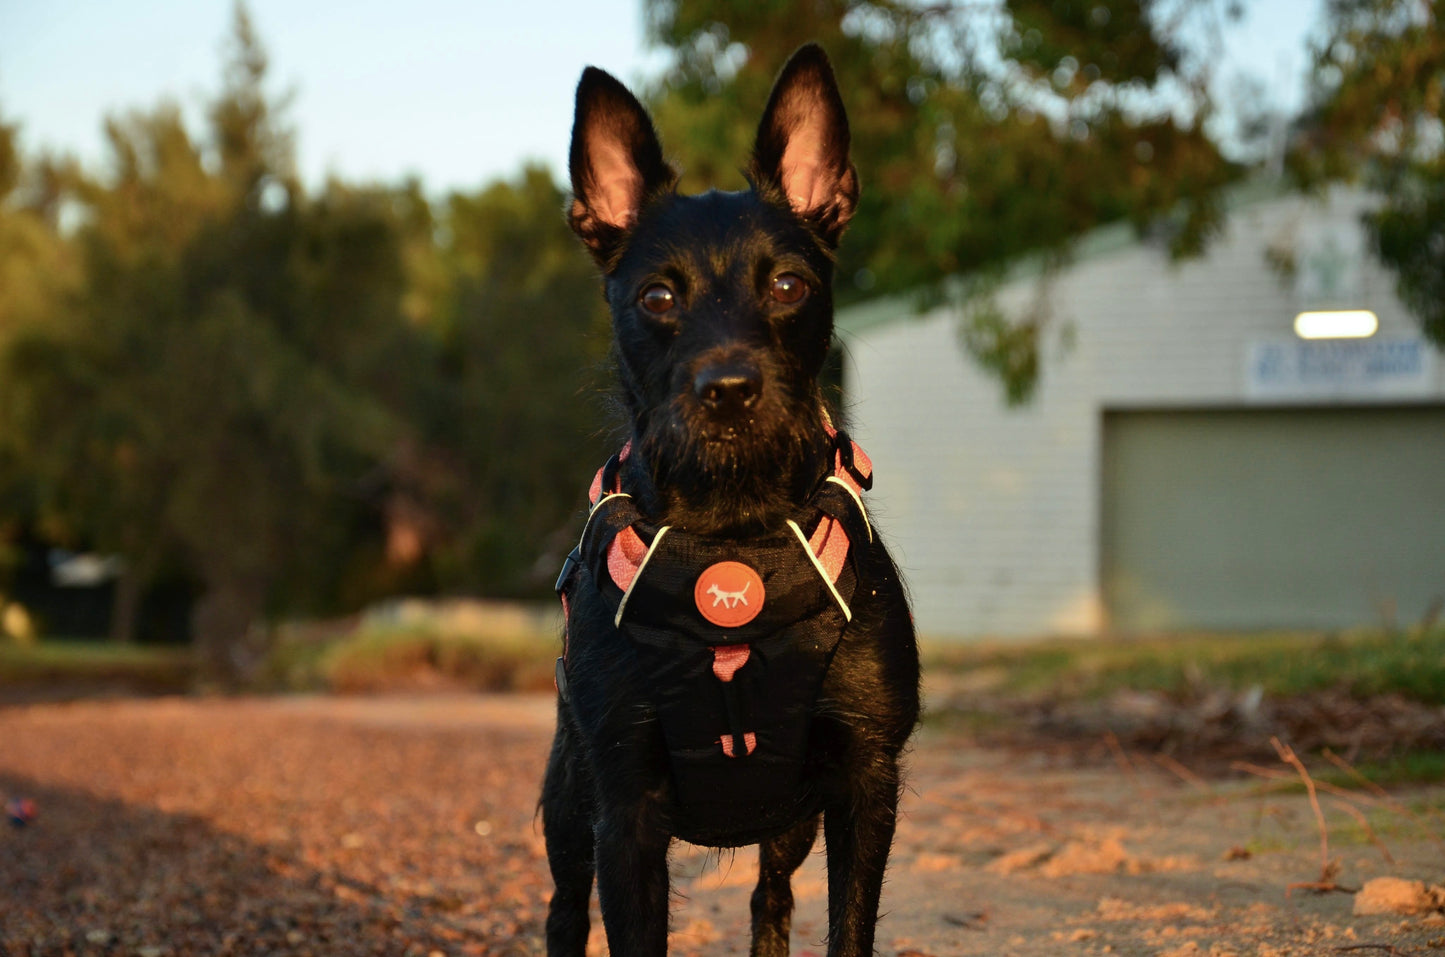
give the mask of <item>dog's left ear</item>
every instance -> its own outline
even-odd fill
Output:
[[[829,245],[834,247],[856,208],[859,192],[857,174],[849,159],[850,134],[844,106],[827,56],[817,44],[805,44],[790,58],[775,83],[758,130],[750,172],[755,187],[778,190],[796,214],[815,229]]]

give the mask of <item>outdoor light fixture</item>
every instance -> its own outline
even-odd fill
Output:
[[[1378,330],[1378,319],[1374,312],[1367,310],[1332,310],[1328,311],[1308,311],[1299,313],[1294,320],[1294,331],[1301,339],[1365,338],[1373,335]]]

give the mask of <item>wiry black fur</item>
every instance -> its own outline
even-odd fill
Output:
[[[848,132],[841,99],[823,51],[811,44],[794,55],[779,77],[759,128],[746,192],[679,196],[646,112],[615,78],[589,67],[579,85],[571,158],[574,200],[569,219],[600,265],[613,320],[618,378],[633,437],[621,482],[649,520],[701,534],[739,539],[779,527],[800,509],[832,466],[818,379],[832,336],[832,251],[857,202],[857,178],[847,158]],[[667,851],[673,836],[720,847],[738,843],[725,833],[688,833],[681,826],[658,720],[626,636],[613,626],[611,609],[591,588],[575,589],[568,627],[568,696],[559,700],[558,723],[541,799],[548,856],[556,887],[546,926],[551,957],[582,957],[588,933],[588,903],[595,874],[610,951],[618,957],[665,954],[668,919]],[[800,819],[761,843],[759,881],[752,898],[753,955],[787,955],[792,905],[790,877],[813,846],[821,820],[827,848],[830,957],[871,954],[881,885],[895,824],[900,754],[918,718],[918,655],[903,587],[883,546],[859,542],[861,588],[815,709]],[[643,308],[642,293],[659,282],[673,291],[675,306],[659,316]],[[776,276],[801,276],[808,293],[798,302],[781,302],[771,294]]]

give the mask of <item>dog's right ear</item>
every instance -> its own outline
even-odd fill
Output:
[[[663,158],[661,147],[647,112],[626,87],[611,75],[594,67],[587,67],[579,81],[569,159],[573,199],[569,214],[570,225],[605,270],[612,266],[621,243],[650,197],[674,185],[678,176]]]

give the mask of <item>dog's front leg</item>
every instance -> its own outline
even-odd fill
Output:
[[[626,807],[613,806],[599,815],[596,825],[596,869],[599,900],[610,953],[622,957],[663,957],[667,950],[669,879],[667,863],[670,836],[662,824],[655,800],[645,797],[637,803]]]
[[[589,770],[582,759],[570,709],[564,702],[559,701],[557,727],[544,781],[541,803],[547,855],[555,889],[549,907],[546,925],[547,954],[551,957],[584,957],[589,933],[589,911],[594,869],[593,789]]]
[[[883,879],[896,824],[899,776],[896,756],[879,753],[868,762],[866,771],[853,777],[847,797],[825,809],[824,822],[829,888],[829,930],[828,957],[871,957]]]
[[[777,837],[762,843],[759,850],[759,879],[751,899],[752,927],[752,941],[750,957],[786,957],[789,952],[790,925],[794,902],[791,886],[792,875],[803,862],[814,845],[819,825],[819,818],[815,816],[807,819]]]

